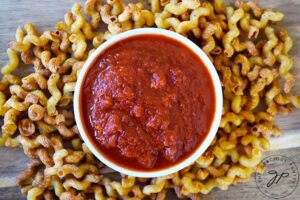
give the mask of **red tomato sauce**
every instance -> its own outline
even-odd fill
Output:
[[[193,153],[207,135],[211,127],[216,107],[215,102],[216,96],[214,92],[212,80],[208,71],[203,63],[195,53],[183,44],[175,40],[163,36],[153,35],[142,35],[132,37],[118,42],[105,50],[89,70],[85,78],[82,90],[81,103],[82,115],[85,127],[94,144],[105,157],[113,162],[126,168],[142,171],[153,171],[177,164]]]

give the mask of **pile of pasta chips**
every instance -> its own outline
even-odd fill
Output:
[[[269,137],[280,136],[281,132],[273,123],[277,113],[284,114],[290,113],[293,107],[300,108],[300,98],[290,93],[296,78],[289,72],[294,62],[289,54],[293,42],[286,30],[278,30],[272,25],[284,19],[283,13],[260,7],[255,1],[244,2],[239,0],[232,6],[225,6],[221,0],[204,1],[194,0],[171,1],[153,0],[149,2],[151,8],[147,9],[142,3],[125,3],[121,0],[108,0],[105,4],[98,0],[87,0],[83,7],[79,4],[74,4],[70,12],[66,13],[63,21],[56,23],[56,30],[39,33],[31,22],[17,28],[15,41],[10,42],[7,52],[9,61],[1,70],[3,75],[0,84],[0,113],[4,118],[0,146],[21,147],[31,160],[26,170],[17,177],[17,184],[27,199],[79,199],[142,199],[148,197],[152,199],[165,199],[167,190],[173,190],[179,198],[187,197],[193,199],[200,199],[200,194],[208,194],[214,187],[225,191],[233,184],[248,181],[254,171],[263,172],[264,168],[260,163],[264,151],[269,148]],[[147,179],[131,177],[119,174],[117,179],[111,178],[111,171],[94,157],[80,137],[74,119],[72,107],[74,89],[78,74],[88,56],[106,40],[124,31],[142,27],[157,27],[177,32],[196,41],[213,62],[222,81],[224,100],[222,120],[217,134],[209,148],[194,164],[176,173],[163,177]],[[14,72],[21,63],[27,64],[35,71],[26,77],[15,76]],[[104,32],[99,30],[100,25],[106,27]]]

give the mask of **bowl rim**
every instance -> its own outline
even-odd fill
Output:
[[[132,176],[146,178],[163,176],[174,173],[190,165],[198,159],[210,145],[216,134],[221,120],[223,103],[223,97],[220,79],[214,66],[208,57],[203,51],[203,50],[190,40],[179,34],[168,30],[157,28],[140,28],[127,31],[119,34],[109,39],[98,47],[88,58],[85,62],[79,73],[76,83],[73,103],[75,119],[79,132],[83,140],[92,153],[102,162],[109,167],[121,173]],[[82,86],[85,79],[86,75],[90,68],[94,63],[102,52],[112,45],[120,41],[132,37],[139,35],[161,35],[177,41],[181,43],[190,49],[200,58],[207,69],[211,77],[215,94],[215,112],[209,132],[202,142],[192,154],[180,162],[175,165],[165,168],[147,172],[148,171],[140,171],[131,169],[121,166],[106,158],[107,156],[103,155],[94,145],[90,140],[83,125],[81,110],[80,99],[82,90]]]

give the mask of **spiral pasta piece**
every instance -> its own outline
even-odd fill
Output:
[[[57,87],[57,83],[59,80],[60,76],[57,74],[52,74],[49,79],[47,83],[49,91],[50,92],[52,96],[48,99],[47,104],[47,112],[50,116],[54,116],[57,112],[56,107],[56,105],[59,101],[61,97],[61,93],[59,89]]]

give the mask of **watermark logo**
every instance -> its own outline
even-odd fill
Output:
[[[271,198],[278,199],[286,197],[292,194],[296,188],[298,184],[299,180],[299,174],[298,169],[295,163],[289,158],[285,156],[277,155],[273,155],[263,159],[262,162],[265,166],[266,170],[265,173],[261,174],[256,172],[255,175],[255,179],[258,189],[266,196]]]

